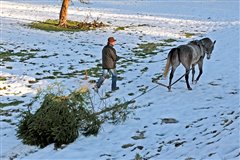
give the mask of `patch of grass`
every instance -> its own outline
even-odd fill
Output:
[[[133,93],[128,93],[129,96],[133,96],[135,94]]]
[[[58,71],[54,71],[53,74],[55,76],[62,74],[62,72]]]
[[[164,42],[169,43],[177,41],[178,40],[170,38],[168,39],[163,40]]]
[[[38,49],[31,49],[28,51],[33,52],[46,51],[44,48],[44,50]]]
[[[117,26],[119,27],[115,28],[115,31],[119,31],[124,30],[127,28],[140,27],[149,26],[149,24],[140,24],[139,25],[135,25],[121,26]],[[140,38],[142,38],[141,35]]]
[[[33,53],[29,53],[31,52],[26,50],[22,50],[19,52],[14,53],[14,51],[12,50],[7,50],[5,51],[0,53],[0,59],[2,59],[2,61],[13,62],[15,58],[12,57],[21,57],[20,60],[20,62],[24,61],[31,58],[34,58],[35,54]]]
[[[8,79],[5,77],[0,77],[0,81],[6,81]]]
[[[173,118],[164,118],[160,120],[162,121],[161,124],[165,123],[166,124],[174,123],[178,123],[178,120],[177,120]]]
[[[134,144],[128,143],[130,144],[126,144],[122,145],[123,150],[124,149],[134,146],[136,144]]]
[[[163,79],[163,75],[159,73],[157,74],[155,74],[153,78],[152,76],[152,82],[155,82],[161,79]]]
[[[143,157],[138,153],[136,153],[135,158],[134,160],[143,160]]]
[[[117,80],[119,81],[121,81],[125,78],[118,75]]]
[[[24,101],[20,101],[16,100],[8,103],[0,103],[0,108],[3,108],[9,106],[16,106],[22,103],[24,103]]]
[[[147,91],[148,87],[149,86],[144,86],[140,88],[139,91],[145,93]]]
[[[9,111],[1,110],[0,108],[0,115],[2,116],[6,116],[7,117],[12,116],[11,112],[10,114]]]
[[[95,67],[93,67],[86,70],[75,70],[72,72],[67,73],[63,73],[59,71],[54,71],[53,74],[54,75],[56,76],[57,74],[57,78],[68,78],[77,76],[82,75],[82,76],[86,75],[86,71],[87,71],[87,75],[90,77],[97,77],[101,76],[101,71],[102,69],[101,64],[99,64]],[[73,66],[67,69],[70,69],[68,70],[74,69]]]
[[[125,71],[120,69],[121,70],[117,70],[117,74],[121,74],[125,73]]]
[[[74,70],[74,65],[73,67],[72,65],[67,68],[70,70]]]
[[[135,55],[140,57],[144,57],[143,58],[148,56],[155,55],[161,51],[161,50],[157,48],[159,47],[168,46],[172,46],[174,45],[165,42],[155,43],[151,42],[149,43],[144,43],[138,44],[138,46],[134,48],[132,49],[134,50],[132,50]]]
[[[12,113],[16,112],[15,113],[21,112],[20,111],[20,109],[12,109],[4,110],[0,109],[0,116],[12,116]]]
[[[11,120],[9,119],[3,119],[2,121],[7,123],[11,123]]]
[[[72,72],[66,73],[59,73],[60,75],[55,78],[71,78],[76,76],[79,75],[79,72],[82,76],[82,71],[79,71],[77,70]],[[56,71],[55,74],[57,73]]]
[[[149,54],[153,53],[154,50],[156,50],[158,45],[155,43],[146,43],[144,44],[140,44],[139,46],[140,50],[141,48],[143,52],[147,54]]]
[[[13,56],[13,51],[7,50],[9,51],[1,52],[0,54],[0,58],[2,61],[6,61],[10,62],[14,61],[9,57],[12,56]]]
[[[148,70],[148,67],[144,67],[144,68],[140,70],[142,74]]]
[[[88,70],[87,71],[89,76],[94,77],[99,77],[101,74],[102,68],[101,64],[99,65],[98,65],[95,67],[91,68]],[[83,74],[84,76],[85,74],[85,70]]]
[[[43,79],[56,79],[58,77],[52,76],[47,76],[45,77],[41,78]]]
[[[34,74],[36,75],[43,75],[43,73],[41,73],[37,72],[37,73]]]
[[[118,27],[114,30],[118,31],[121,30],[125,30],[125,27]]]
[[[65,27],[59,26],[59,20],[47,19],[49,20],[47,20],[43,22],[33,22],[28,25],[30,27],[36,29],[38,29],[46,31],[83,31],[92,30],[103,27],[104,27],[108,26],[102,22],[99,22],[95,20],[92,22],[82,22],[67,20],[67,26]]]
[[[53,57],[58,55],[59,54],[55,53],[52,55],[44,55],[37,57],[40,58],[46,58]]]
[[[134,140],[145,139],[144,134],[140,134],[138,135],[130,137]]]
[[[7,66],[6,69],[12,69],[14,67],[10,66]]]
[[[65,78],[70,78],[75,77],[81,75],[83,76],[86,75],[86,70],[75,70],[71,72],[65,73],[60,72],[62,71],[55,70],[51,73],[54,75],[50,76],[48,76],[35,79],[38,80],[36,81],[43,79],[48,79]],[[102,72],[101,73],[102,69],[101,65],[97,65],[96,67],[93,67],[87,70],[87,75],[90,77],[100,77]],[[40,76],[44,74],[42,73],[36,73],[36,75]],[[44,71],[42,72],[45,72],[50,73],[50,71],[48,70]],[[74,68],[72,67],[71,67],[67,69],[69,69],[70,70]],[[121,73],[121,70],[120,71]]]
[[[193,33],[190,33],[186,32],[185,34],[184,32],[184,36],[187,38],[190,38],[195,35],[197,34]]]

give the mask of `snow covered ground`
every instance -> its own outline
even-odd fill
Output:
[[[13,56],[12,60],[1,60],[0,84],[1,114],[1,159],[78,159],[85,160],[108,159],[134,159],[137,154],[146,159],[240,159],[239,119],[240,113],[239,106],[239,29],[240,25],[239,14],[239,1],[158,1],[154,0],[108,1],[91,0],[90,4],[86,5],[80,4],[76,1],[69,9],[69,20],[84,20],[86,16],[111,24],[111,27],[85,32],[47,32],[28,28],[24,24],[34,21],[39,21],[49,19],[57,19],[62,1],[33,1],[1,0],[1,38],[0,45],[1,53],[9,50],[17,55],[22,52],[23,56]],[[109,36],[114,36],[117,40],[116,50],[119,56],[135,60],[127,62],[120,59],[118,66],[120,80],[118,82],[120,89],[107,99],[108,104],[114,103],[116,98],[129,100],[141,94],[143,89],[150,89],[157,85],[151,81],[162,74],[166,63],[165,59],[171,46],[164,45],[157,48],[154,54],[142,57],[137,54],[139,44],[154,43],[163,43],[170,38],[177,40],[167,44],[172,45],[178,45],[186,43],[193,39],[199,39],[203,37],[207,37],[217,41],[211,60],[204,60],[203,74],[198,84],[192,85],[193,91],[187,91],[184,79],[174,85],[171,92],[160,86],[136,99],[132,109],[126,121],[121,124],[116,125],[105,123],[97,136],[87,137],[81,136],[74,142],[61,150],[55,150],[52,144],[43,149],[33,146],[24,145],[15,135],[20,113],[25,110],[38,90],[56,83],[61,83],[66,90],[73,90],[84,84],[84,71],[94,69],[101,61],[101,50]],[[105,92],[110,90],[110,80],[107,80],[99,92]],[[175,74],[175,80],[184,73],[184,67],[179,67]],[[177,123],[165,123],[165,119],[174,119]],[[90,75],[89,80],[97,80],[98,76]],[[124,31],[115,29],[119,27],[125,27]],[[163,83],[168,84],[167,80],[159,79]],[[34,105],[32,109],[37,109],[38,105]],[[192,36],[187,36],[190,32]]]

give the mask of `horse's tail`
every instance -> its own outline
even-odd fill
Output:
[[[164,78],[166,78],[168,74],[169,70],[169,69],[171,66],[171,60],[174,52],[179,50],[177,49],[179,48],[175,48],[171,49],[168,55],[167,62],[165,68],[163,76],[164,74]]]

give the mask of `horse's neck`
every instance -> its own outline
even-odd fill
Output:
[[[205,56],[205,50],[204,52],[205,48],[205,39],[201,39],[203,40],[199,40],[199,41],[201,48],[202,57],[204,58]]]
[[[199,58],[204,58],[205,56],[205,54],[203,46],[199,43],[197,42],[198,43],[195,42],[193,43],[189,43],[188,46],[192,47],[195,51],[195,55],[196,57],[194,58],[201,59]],[[198,51],[199,49],[199,53]]]
[[[201,45],[199,45],[201,57],[204,58],[205,56],[204,47]]]

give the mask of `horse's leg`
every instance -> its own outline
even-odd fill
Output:
[[[194,85],[194,81],[195,69],[195,65],[193,63],[192,68],[192,82]]]
[[[172,81],[174,74],[174,73],[176,69],[180,64],[179,49],[177,49],[176,52],[174,52],[172,53],[170,61],[171,61],[171,67],[172,65],[171,70],[171,71],[169,79],[169,84],[168,88],[170,92],[171,90]]]
[[[189,84],[189,75],[190,67],[189,67],[187,68],[186,69],[185,78],[188,90],[192,90],[192,89]]]
[[[171,87],[172,79],[174,75],[174,73],[176,69],[173,65],[172,67],[169,79],[169,86],[168,87],[169,91],[171,91]]]
[[[196,83],[198,81],[203,72],[202,68],[203,66],[203,59],[201,59],[198,63],[199,70],[199,74],[196,80]]]

